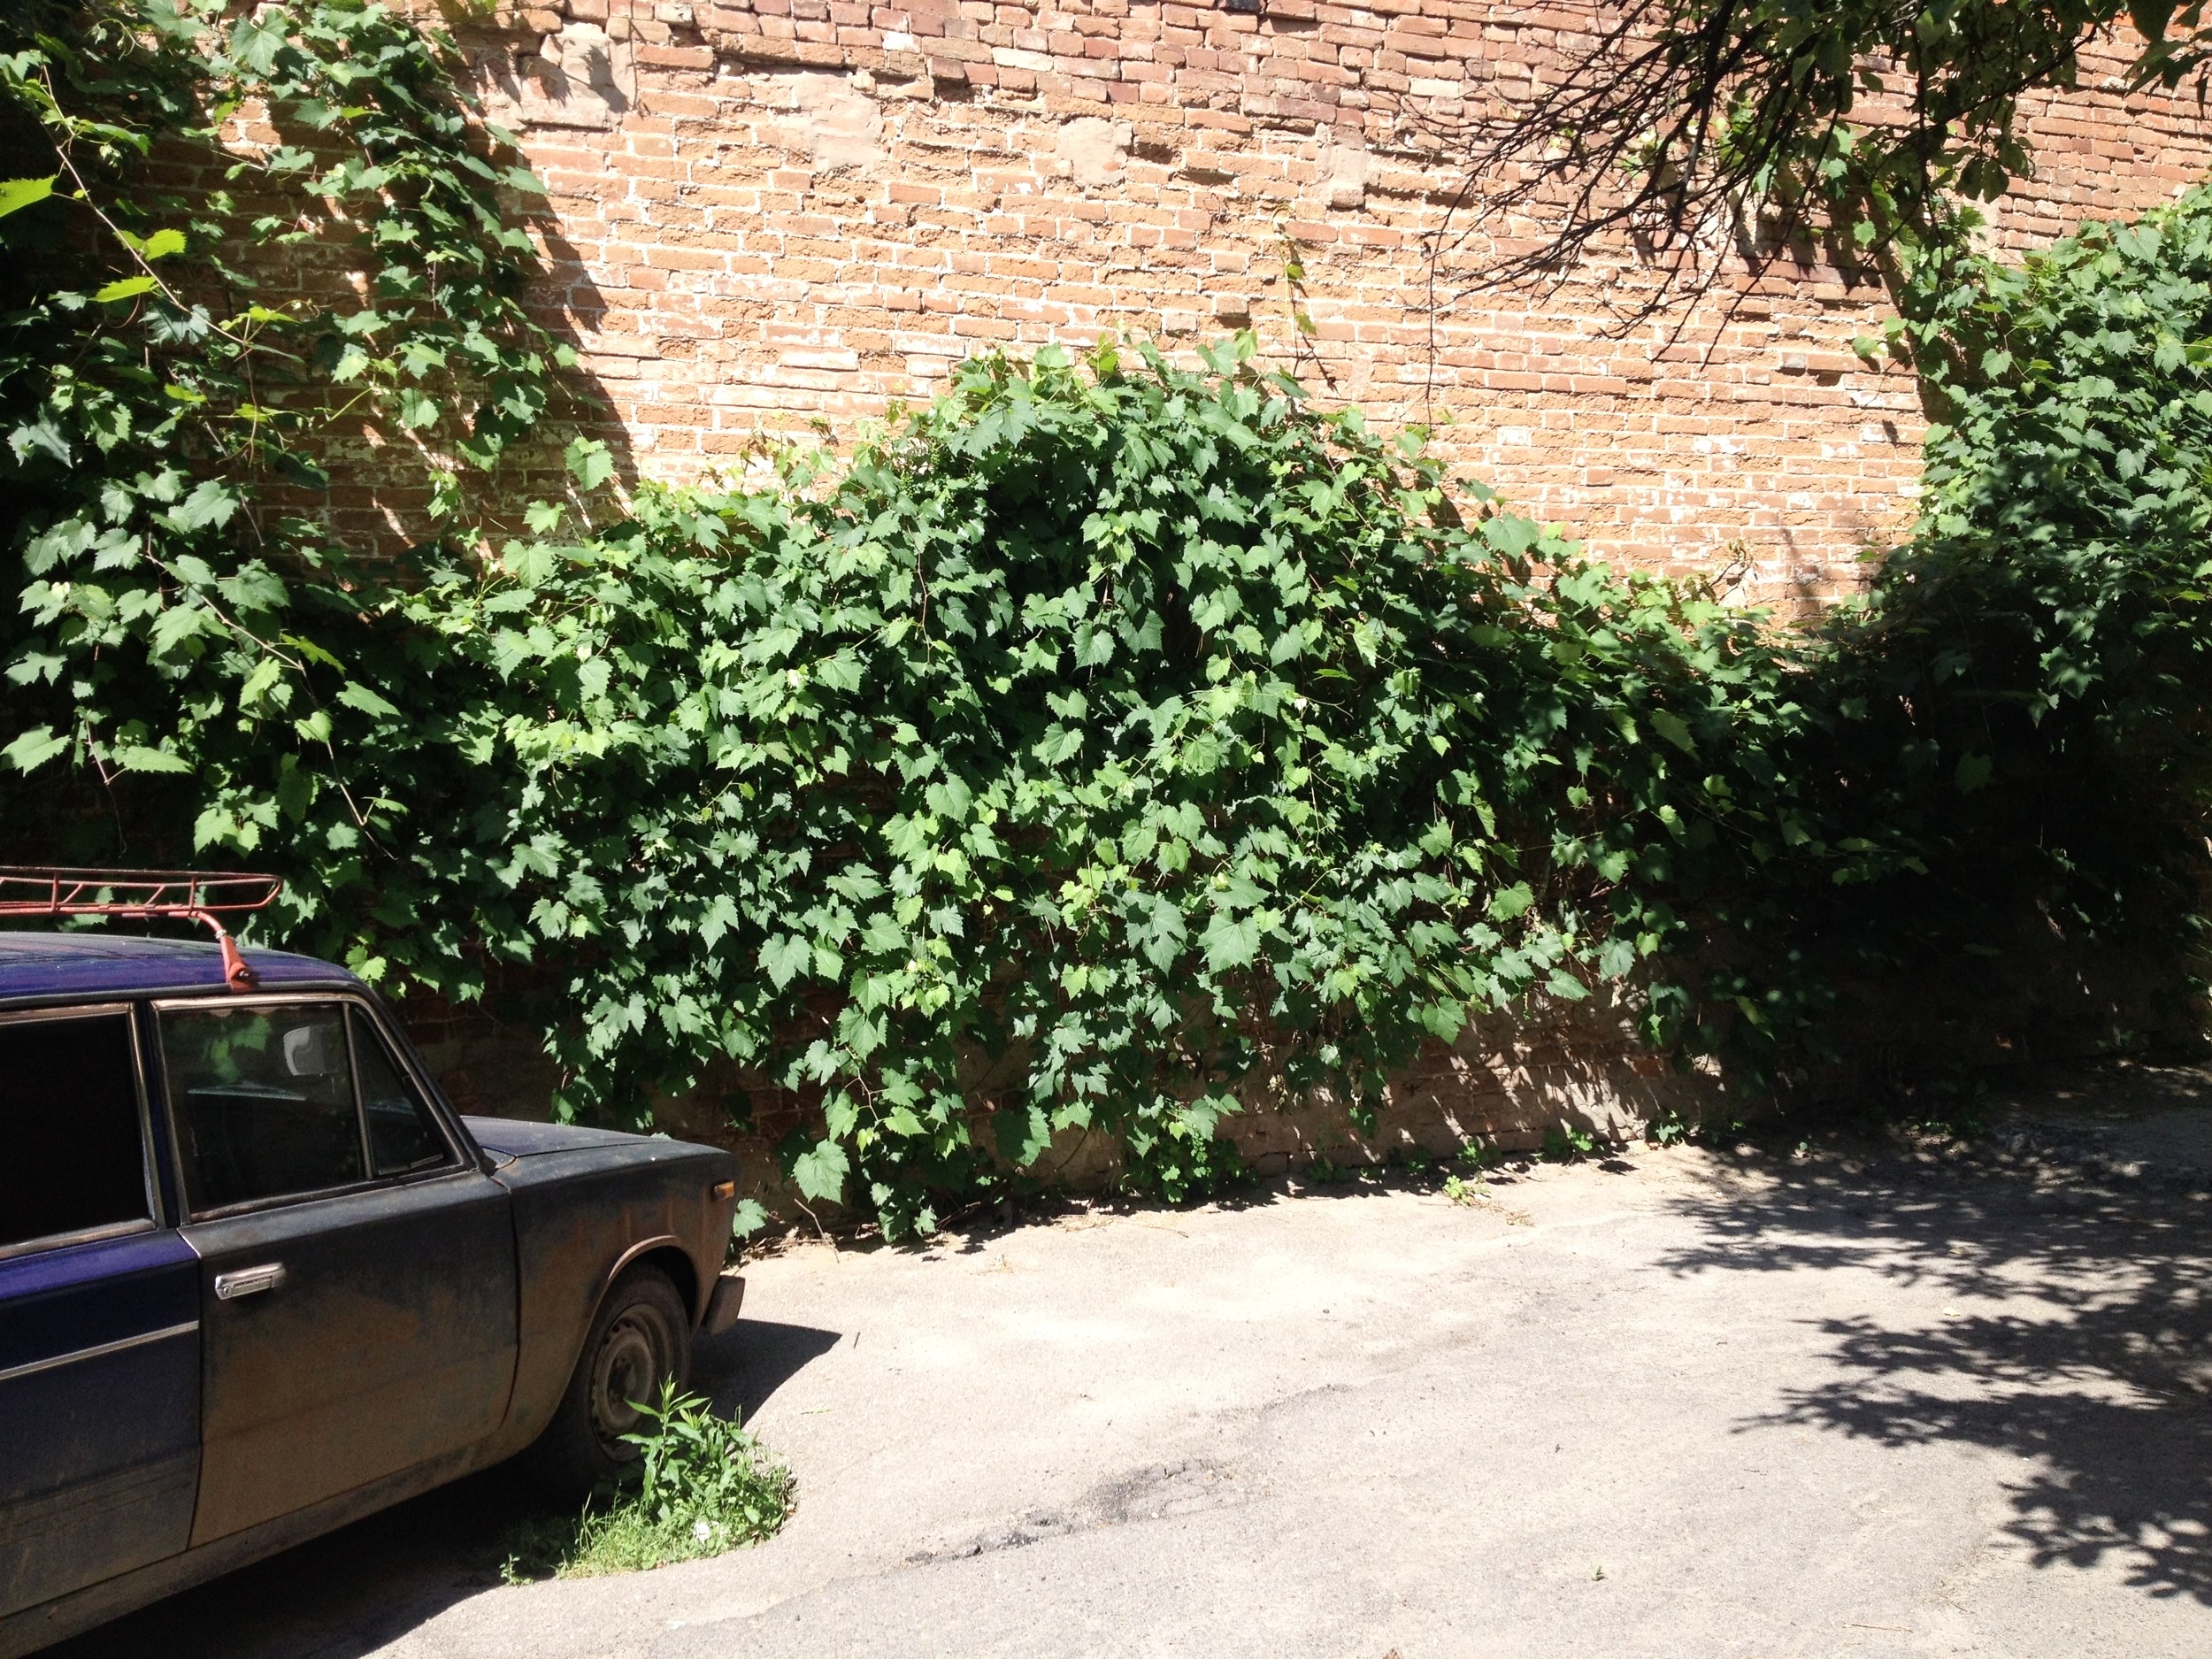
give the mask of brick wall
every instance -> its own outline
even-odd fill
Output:
[[[1892,537],[1911,511],[1921,420],[1909,377],[1863,367],[1847,347],[1880,314],[1877,297],[1816,263],[1748,277],[1739,266],[1709,301],[1620,332],[1617,316],[1648,276],[1626,252],[1600,256],[1550,296],[1480,291],[1471,273],[1532,230],[1453,208],[1463,183],[1446,134],[1496,93],[1571,45],[1586,9],[1444,0],[1260,0],[1257,11],[1094,0],[1060,8],[971,0],[894,8],[826,0],[572,0],[498,15],[498,30],[468,38],[497,117],[518,130],[553,188],[547,299],[618,419],[625,457],[641,475],[679,480],[738,460],[755,434],[822,423],[840,436],[895,400],[926,398],[958,357],[982,349],[1148,335],[1176,349],[1248,325],[1328,398],[1358,402],[1382,423],[1430,419],[1455,465],[1587,537],[1605,557],[1674,570],[1744,567],[1752,595],[1779,603],[1848,588],[1857,554]],[[2030,112],[2043,170],[2001,216],[2007,241],[2032,244],[2089,215],[2131,211],[2174,194],[2212,159],[2193,104],[2113,92],[2114,56],[2090,65],[2084,93]],[[1286,236],[1296,242],[1315,339],[1301,343],[1292,326]]]
[[[1571,49],[1587,9],[1435,0],[1261,0],[1262,11],[1096,0],[1060,8],[966,0],[920,8],[804,0],[565,0],[465,36],[494,106],[550,182],[546,318],[579,343],[626,465],[671,481],[737,465],[761,432],[845,434],[895,401],[926,398],[969,352],[1148,335],[1175,352],[1244,326],[1328,399],[1359,402],[1379,422],[1432,421],[1455,466],[1585,535],[1603,556],[1672,570],[1740,568],[1752,597],[1784,604],[1848,588],[1858,554],[1894,536],[1912,511],[1922,422],[1910,379],[1861,365],[1847,343],[1879,319],[1879,300],[1816,263],[1727,278],[1708,301],[1623,332],[1614,321],[1649,277],[1626,251],[1601,253],[1553,295],[1497,295],[1472,284],[1482,261],[1538,234],[1454,209],[1463,182],[1444,135],[1507,82]],[[1720,1078],[1656,1074],[1608,1010],[1484,1021],[1451,1049],[1436,1048],[1394,1088],[1379,1137],[1360,1138],[1333,1109],[1235,1119],[1234,1135],[1263,1164],[1319,1147],[1341,1159],[1477,1133],[1525,1145],[1562,1118],[1620,1128],[1662,1107],[1740,1109]],[[2119,55],[2090,65],[2084,92],[2028,112],[2041,173],[2003,207],[1997,234],[2015,248],[2047,241],[2085,217],[2138,211],[2195,180],[2212,155],[2193,105],[2112,91]],[[470,1016],[425,1031],[434,1060],[472,1108],[538,1112],[553,1079],[523,1034]],[[800,1103],[751,1087],[757,1134],[734,1136],[713,1092],[667,1108],[679,1129],[740,1146],[762,1196],[780,1201],[768,1148]],[[2111,999],[2019,998],[1992,1031],[2031,1007],[2073,1048],[2096,1046]],[[1294,239],[1314,339],[1294,331],[1285,238]],[[1992,1038],[1938,1032],[1947,1053]]]

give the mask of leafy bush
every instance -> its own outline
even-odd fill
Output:
[[[219,0],[27,0],[0,13],[0,152],[27,176],[0,182],[0,518],[29,581],[4,632],[10,685],[7,763],[27,775],[66,770],[78,787],[12,790],[9,818],[19,852],[112,862],[207,852],[246,859],[278,842],[298,887],[273,926],[303,946],[350,956],[369,976],[401,979],[416,965],[465,995],[478,968],[458,913],[436,900],[457,872],[405,812],[436,787],[383,791],[359,755],[388,687],[428,668],[382,613],[396,570],[361,570],[326,524],[324,460],[341,442],[375,438],[388,483],[452,519],[462,488],[537,423],[572,353],[529,319],[520,302],[534,261],[509,205],[541,188],[458,87],[451,43],[365,0],[302,0],[225,19]],[[220,125],[250,104],[265,110],[277,142],[252,153],[223,149]],[[394,760],[398,776],[468,765],[434,737]]]
[[[578,1107],[623,1106],[719,1054],[820,1093],[825,1133],[793,1157],[803,1189],[833,1197],[856,1164],[878,1211],[928,1225],[927,1193],[966,1187],[986,1169],[971,1131],[985,1115],[1000,1156],[1026,1165],[1071,1126],[1116,1135],[1141,1179],[1173,1195],[1212,1173],[1212,1127],[1248,1079],[1369,1100],[1425,1035],[1454,1035],[1468,1010],[1624,979],[1724,895],[1731,873],[1812,837],[1770,756],[1800,721],[1789,664],[1755,626],[1695,593],[1584,565],[1571,545],[1490,502],[1461,524],[1432,466],[1222,354],[1205,375],[1104,352],[1083,368],[1048,350],[1033,365],[972,363],[946,397],[829,472],[802,460],[769,487],[719,497],[643,493],[632,517],[577,541],[512,546],[492,580],[449,570],[394,604],[442,655],[421,696],[470,687],[451,737],[503,792],[483,859],[508,861],[497,899],[544,941],[579,940],[570,996],[584,1018],[559,1037]],[[418,741],[426,722],[397,687],[377,749]]]
[[[11,650],[13,803],[25,839],[78,856],[210,856],[275,866],[288,880],[278,934],[385,983],[468,999],[500,961],[536,964],[566,1111],[649,1122],[651,1101],[726,1062],[800,1091],[819,1118],[785,1153],[807,1196],[856,1198],[894,1228],[933,1225],[938,1202],[1035,1163],[1064,1131],[1111,1136],[1140,1185],[1175,1196],[1233,1170],[1213,1126],[1246,1095],[1334,1089],[1358,1108],[1424,1037],[1455,1033],[1469,1010],[1625,979],[1726,896],[1735,868],[1816,838],[1770,757],[1801,719],[1786,655],[1699,591],[1611,574],[1478,489],[1466,523],[1433,465],[1251,367],[1249,341],[1194,374],[1145,355],[973,363],[933,409],[899,416],[843,465],[786,454],[744,489],[614,496],[603,446],[571,444],[572,496],[528,510],[526,535],[430,544],[397,568],[356,568],[311,518],[273,511],[360,381],[380,388],[382,419],[427,442],[432,504],[534,417],[550,352],[512,304],[526,245],[500,219],[495,134],[474,127],[436,42],[351,0],[324,0],[211,29],[96,12],[81,54],[34,40],[15,108],[79,186],[0,216],[0,233],[42,248],[0,378],[18,472],[14,532],[31,580]],[[217,159],[194,77],[215,108],[255,95],[312,143],[233,166],[264,193],[311,186],[342,207],[296,234],[349,261],[378,253],[374,300],[216,314],[188,296],[275,219],[216,199],[181,230],[157,195],[121,234],[129,158],[161,142]],[[104,42],[176,95],[152,107],[84,68]],[[108,362],[109,414],[87,417],[68,365]],[[192,280],[108,280],[157,247]],[[1694,1022],[1687,995],[1656,1000],[1652,1032],[1670,1041]],[[104,181],[70,166],[102,133]],[[474,410],[449,430],[419,413]]]
[[[2108,938],[2153,957],[2193,947],[2205,903],[2206,841],[2212,795],[2212,192],[2200,188],[2130,225],[2091,224],[2017,266],[1979,260],[1944,303],[1957,370],[1935,385],[1950,419],[1928,434],[1925,504],[1913,539],[1877,569],[1866,603],[1835,618],[1831,698],[1850,718],[1833,769],[1856,793],[1848,810],[1915,841],[1930,877],[1855,923],[1885,950],[1956,961]]]
[[[1692,589],[1611,573],[1477,490],[1478,518],[1463,523],[1434,466],[1225,352],[1203,375],[1105,351],[1082,367],[1048,351],[1031,367],[987,359],[839,468],[794,457],[763,487],[719,495],[642,490],[626,517],[588,523],[603,456],[577,445],[578,500],[533,510],[539,539],[510,543],[495,569],[450,562],[353,611],[352,663],[267,669],[245,641],[135,679],[146,701],[76,712],[145,729],[164,716],[197,792],[196,843],[276,863],[292,876],[295,934],[463,994],[480,961],[435,951],[442,939],[565,963],[573,1021],[554,1028],[573,1111],[634,1111],[718,1055],[819,1095],[823,1132],[790,1153],[803,1190],[835,1197],[855,1168],[891,1225],[932,1225],[931,1194],[969,1188],[993,1165],[974,1135],[987,1118],[998,1158],[1025,1166],[1071,1126],[1116,1135],[1140,1180],[1172,1195],[1219,1173],[1213,1126],[1247,1081],[1368,1101],[1424,1036],[1455,1034],[1468,1010],[1620,979],[1724,908],[1736,872],[1821,847],[1777,761],[1803,721],[1793,661],[1756,624]],[[120,686],[134,641],[161,663],[151,633],[92,626],[134,577],[160,616],[159,575],[142,565],[62,588],[47,651]],[[311,588],[273,590],[254,634],[310,639]],[[308,729],[275,692],[326,677],[347,727]],[[1679,1038],[1689,999],[1670,990],[1652,1006],[1653,1036]],[[380,900],[364,918],[344,895],[373,882]]]
[[[1686,585],[1618,573],[1349,412],[1321,413],[1240,341],[1188,371],[1142,349],[971,362],[931,408],[897,413],[842,459],[778,450],[738,484],[620,493],[603,445],[568,445],[569,492],[497,528],[480,475],[547,407],[557,355],[516,299],[529,266],[495,134],[476,123],[439,42],[353,0],[263,9],[223,32],[116,0],[10,37],[4,119],[57,169],[0,192],[12,298],[0,365],[9,525],[30,582],[8,639],[7,810],[20,855],[251,861],[288,876],[277,934],[388,985],[469,999],[500,963],[531,964],[566,1112],[648,1123],[655,1098],[733,1068],[799,1093],[813,1116],[782,1149],[798,1187],[914,1229],[1077,1132],[1110,1137],[1135,1183],[1173,1197],[1231,1174],[1223,1115],[1326,1087],[1359,1110],[1424,1039],[1453,1035],[1469,1011],[1612,987],[1659,1047],[1785,1066],[1813,1039],[1839,964],[1924,962],[2028,915],[2125,926],[2152,901],[2192,918],[2201,858],[2204,197],[2126,231],[2092,230],[2018,274],[1986,266],[1943,308],[1980,380],[1947,388],[1960,418],[1932,441],[1930,514],[1862,608],[1796,632]],[[357,567],[298,495],[359,386],[388,432],[409,437],[443,535],[394,565]],[[371,297],[211,305],[250,286],[227,262],[261,233],[361,273]],[[132,190],[136,160],[159,143],[242,170],[259,205]],[[303,142],[250,163],[212,150],[211,114],[250,94]]]
[[[669,1382],[657,1402],[644,1407],[652,1427],[624,1438],[640,1447],[641,1454],[635,1485],[595,1497],[577,1517],[527,1523],[512,1537],[503,1574],[511,1582],[640,1571],[718,1555],[766,1540],[780,1530],[793,1506],[794,1483],[788,1471],[764,1455],[755,1439],[733,1421],[716,1417],[703,1398],[679,1394]]]

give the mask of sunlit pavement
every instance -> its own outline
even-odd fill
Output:
[[[756,1551],[636,1577],[501,1587],[495,1536],[517,1500],[495,1476],[464,1485],[139,1615],[60,1652],[72,1655],[414,1656],[1198,1655],[1428,1657],[1434,1655],[2200,1656],[2212,1652],[2212,1093],[2193,1071],[2100,1073],[2020,1125],[2000,1105],[1997,1139],[1967,1161],[1841,1147],[1640,1150],[1603,1164],[1535,1170],[1456,1204],[1426,1184],[1261,1192],[1233,1209],[1075,1214],[910,1251],[803,1246],[750,1267],[747,1322],[701,1355],[701,1380],[748,1417],[798,1474],[801,1507],[783,1535]]]

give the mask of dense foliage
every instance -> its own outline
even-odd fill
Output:
[[[1978,260],[1949,299],[1953,420],[1928,434],[1925,507],[1914,539],[1879,570],[1865,609],[1839,618],[1835,697],[1863,714],[1849,769],[1866,780],[1871,809],[1893,825],[1910,826],[1941,866],[1928,887],[1955,944],[1998,949],[2008,919],[2027,909],[2071,936],[2125,933],[2143,948],[2193,936],[2205,901],[2205,836],[2212,790],[2212,191],[2201,188],[2128,225],[2092,224],[2017,267]]]
[[[406,684],[418,662],[400,632],[380,625],[392,571],[357,571],[322,511],[334,453],[450,517],[468,480],[535,424],[570,354],[523,312],[532,245],[505,210],[540,188],[457,88],[449,45],[364,0],[260,6],[225,22],[220,1],[124,0],[91,7],[37,0],[0,16],[0,147],[42,171],[0,185],[0,486],[10,541],[31,580],[11,638],[9,763],[25,772],[64,765],[96,786],[96,799],[20,797],[11,805],[19,845],[115,857],[208,849],[307,861],[280,926],[379,974],[387,953],[467,989],[464,932],[437,898],[461,872],[407,816],[421,792],[387,793],[361,752],[393,705],[375,687]],[[419,742],[397,764],[464,769],[463,758]],[[226,127],[262,122],[253,145],[220,142]],[[188,835],[142,835],[165,824],[191,825]]]
[[[855,1168],[887,1219],[929,1225],[931,1194],[971,1188],[997,1156],[1026,1165],[1071,1126],[1113,1134],[1141,1179],[1172,1194],[1216,1172],[1214,1124],[1243,1081],[1366,1100],[1425,1034],[1453,1035],[1469,1010],[1624,979],[1724,903],[1737,872],[1815,840],[1774,760],[1801,720],[1788,663],[1749,621],[1690,591],[1609,573],[1494,503],[1460,524],[1432,467],[1224,353],[1207,375],[1103,354],[1081,368],[1048,352],[1033,367],[972,363],[952,394],[827,474],[800,458],[764,486],[723,495],[641,493],[628,515],[587,527],[586,502],[542,506],[491,569],[446,564],[358,615],[341,772],[325,772],[296,723],[246,698],[251,656],[204,652],[174,680],[216,715],[188,727],[200,844],[275,864],[292,878],[292,937],[349,949],[357,966],[465,995],[487,955],[557,963],[567,990],[549,1038],[568,1069],[570,1110],[633,1114],[723,1056],[820,1099],[820,1133],[789,1152],[803,1192],[835,1196]],[[1671,1041],[1694,1011],[1678,992],[1654,1004],[1654,1034]],[[65,665],[91,657],[90,632],[56,643]],[[597,482],[604,457],[579,446],[579,486]],[[368,837],[351,834],[353,800],[375,803]],[[344,900],[363,885],[383,895],[365,918]],[[468,949],[442,956],[431,915]],[[311,626],[304,604],[263,626]]]
[[[1102,1128],[1166,1192],[1207,1175],[1213,1124],[1243,1079],[1366,1100],[1426,1033],[1455,1034],[1467,1010],[1627,978],[1746,867],[1815,838],[1771,758],[1801,719],[1787,664],[1753,622],[1667,584],[1614,576],[1494,503],[1462,525],[1426,464],[1222,355],[1208,375],[1102,354],[1081,368],[1048,351],[1033,367],[972,363],[951,394],[833,472],[721,497],[644,495],[634,517],[573,542],[516,545],[491,580],[448,573],[402,603],[419,635],[441,642],[434,697],[473,683],[453,738],[505,789],[489,828],[535,940],[578,940],[572,996],[583,1021],[560,1037],[581,1102],[675,1086],[716,1053],[821,1092],[826,1133],[795,1166],[809,1193],[834,1193],[856,1158],[877,1207],[899,1215],[976,1175],[975,1115],[987,1112],[998,1153],[1028,1164],[1063,1128]],[[399,690],[383,745],[426,724]]]
[[[2208,204],[2198,196],[2130,230],[2092,230],[2020,273],[1967,265],[1939,311],[1958,420],[1933,442],[1930,515],[1862,609],[1798,633],[1684,585],[1619,574],[1348,412],[1319,412],[1240,342],[1187,371],[1140,349],[971,362],[932,408],[899,413],[841,459],[779,450],[738,486],[621,492],[603,445],[571,442],[568,491],[495,526],[483,471],[541,417],[560,355],[522,311],[525,184],[459,89],[445,48],[359,0],[321,0],[231,19],[117,4],[4,25],[12,154],[50,150],[54,171],[0,186],[4,517],[27,584],[8,633],[7,835],[18,856],[254,863],[288,878],[275,933],[388,985],[469,999],[500,964],[528,964],[566,1111],[636,1122],[718,1069],[780,1084],[810,1107],[783,1153],[800,1188],[914,1227],[1080,1130],[1110,1136],[1136,1181],[1176,1194],[1222,1174],[1224,1113],[1327,1087],[1357,1108],[1418,1045],[1481,1010],[1609,988],[1659,1047],[1785,1066],[1805,1050],[1838,964],[1915,965],[2024,912],[2073,931],[2194,910],[2202,800],[2200,659]],[[319,507],[322,463],[362,420],[411,467],[445,528],[398,563],[352,565]],[[273,240],[312,280],[273,303],[244,249]],[[274,148],[219,147],[222,123],[266,112]]]

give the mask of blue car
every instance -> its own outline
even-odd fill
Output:
[[[0,1655],[19,1655],[519,1452],[572,1490],[620,1472],[642,1402],[686,1374],[692,1337],[734,1321],[742,1282],[722,1276],[739,1170],[729,1153],[652,1137],[457,1116],[383,1004],[349,973],[302,956],[236,949],[219,929],[217,944],[66,933],[0,933]]]

